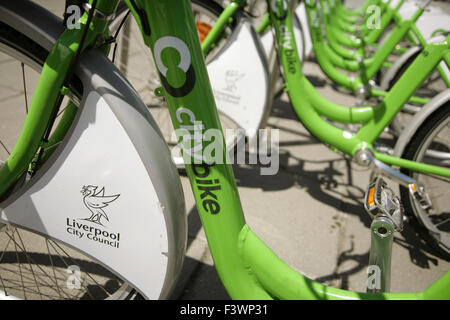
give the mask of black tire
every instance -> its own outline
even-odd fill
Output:
[[[405,212],[411,216],[411,224],[423,238],[436,252],[446,260],[450,260],[450,248],[443,243],[444,239],[450,237],[450,206],[447,206],[450,195],[450,179],[441,177],[437,178],[430,175],[417,174],[403,168],[402,172],[416,179],[424,184],[425,190],[430,197],[433,206],[425,212],[418,209],[418,203],[413,199],[406,187],[400,187],[400,193]],[[425,157],[425,150],[438,151],[443,153],[450,154],[450,135],[447,134],[450,129],[450,102],[447,102],[427,118],[417,131],[405,149],[402,158],[421,162]],[[426,227],[426,222],[431,222],[436,227],[441,238],[433,236],[434,232]],[[447,130],[446,139],[430,141],[432,138],[437,136],[443,130]],[[427,160],[433,159],[431,154]]]

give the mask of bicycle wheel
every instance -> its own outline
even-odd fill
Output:
[[[180,149],[177,145],[177,141],[167,105],[163,98],[155,95],[155,89],[161,86],[153,59],[147,46],[144,44],[140,30],[135,20],[127,14],[128,8],[122,4],[119,7],[117,17],[110,25],[110,29],[113,35],[121,28],[116,41],[117,46],[114,50],[110,57],[116,66],[129,80],[149,109],[154,118],[158,124],[166,141],[171,149],[172,155],[172,159],[178,168],[183,168],[184,164]],[[195,19],[200,40],[203,40],[209,32],[223,10],[218,4],[212,1],[198,0],[193,0],[192,5]],[[232,24],[225,29],[220,40],[213,49],[207,54],[206,59],[207,63],[213,59],[226,43],[233,30],[234,25]],[[240,127],[234,120],[219,111],[219,116],[223,130],[230,129],[236,129]],[[227,148],[230,149],[234,146],[235,139],[227,139]],[[144,74],[140,71],[149,70]],[[124,18],[123,25],[121,25]]]
[[[406,212],[412,213],[415,218],[412,224],[418,226],[418,231],[424,235],[424,239],[443,256],[447,259],[450,259],[450,248],[449,244],[450,238],[450,199],[448,195],[450,183],[450,179],[438,176],[416,173],[412,173],[403,169],[403,171],[424,184],[426,192],[430,200],[429,206],[425,207],[420,205],[417,200],[412,197],[406,188],[402,187],[400,189],[402,201]],[[450,168],[450,103],[446,103],[425,120],[425,121],[417,131],[406,148],[403,154],[403,158],[425,163],[438,165],[443,167]]]
[[[0,223],[0,298],[42,299],[125,299],[137,297],[137,293],[129,285],[91,258],[72,248],[60,242],[47,237],[12,225]],[[28,102],[31,97],[44,61],[48,52],[23,34],[0,21],[0,60],[7,76],[1,77],[2,98],[0,124],[0,165],[6,161],[16,142],[28,110]],[[15,188],[19,188],[30,181],[39,169],[33,172],[29,171],[24,173],[21,179],[16,183]],[[70,96],[76,105],[79,101],[79,84],[72,82]],[[65,99],[61,105],[53,130],[61,123],[64,107],[69,99]],[[36,168],[40,168],[40,163],[36,163]]]

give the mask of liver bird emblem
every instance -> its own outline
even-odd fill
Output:
[[[103,226],[101,219],[103,218],[109,221],[108,215],[104,212],[103,208],[107,207],[110,203],[116,200],[121,194],[105,196],[105,189],[104,187],[97,192],[98,186],[87,185],[89,186],[83,186],[81,192],[83,196],[83,201],[86,207],[90,210],[91,214],[90,218],[83,219]]]

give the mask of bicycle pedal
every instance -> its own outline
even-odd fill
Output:
[[[392,189],[388,187],[386,182],[380,177],[376,177],[369,185],[365,194],[364,207],[372,219],[383,216],[389,218],[392,222],[396,231],[402,231],[404,219],[403,218],[403,207],[401,206],[399,198],[397,197]]]
[[[432,208],[432,204],[428,194],[425,192],[424,187],[420,182],[416,183],[410,184],[409,189],[410,194],[415,198],[420,206],[423,210],[428,210]]]

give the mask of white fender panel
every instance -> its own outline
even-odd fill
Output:
[[[96,92],[91,92],[88,96],[76,127],[63,150],[49,168],[18,198],[1,210],[1,220],[44,234],[81,250],[90,256],[94,257],[141,290],[148,298],[158,298],[163,286],[168,258],[167,232],[162,208],[159,202],[153,185],[131,141],[108,105]],[[102,201],[100,197],[84,197],[81,193],[83,186],[96,186],[98,192],[104,187],[104,196],[119,196],[102,209],[105,215],[97,222],[83,220],[90,217],[92,211],[99,212],[97,208],[87,206],[85,201]]]

